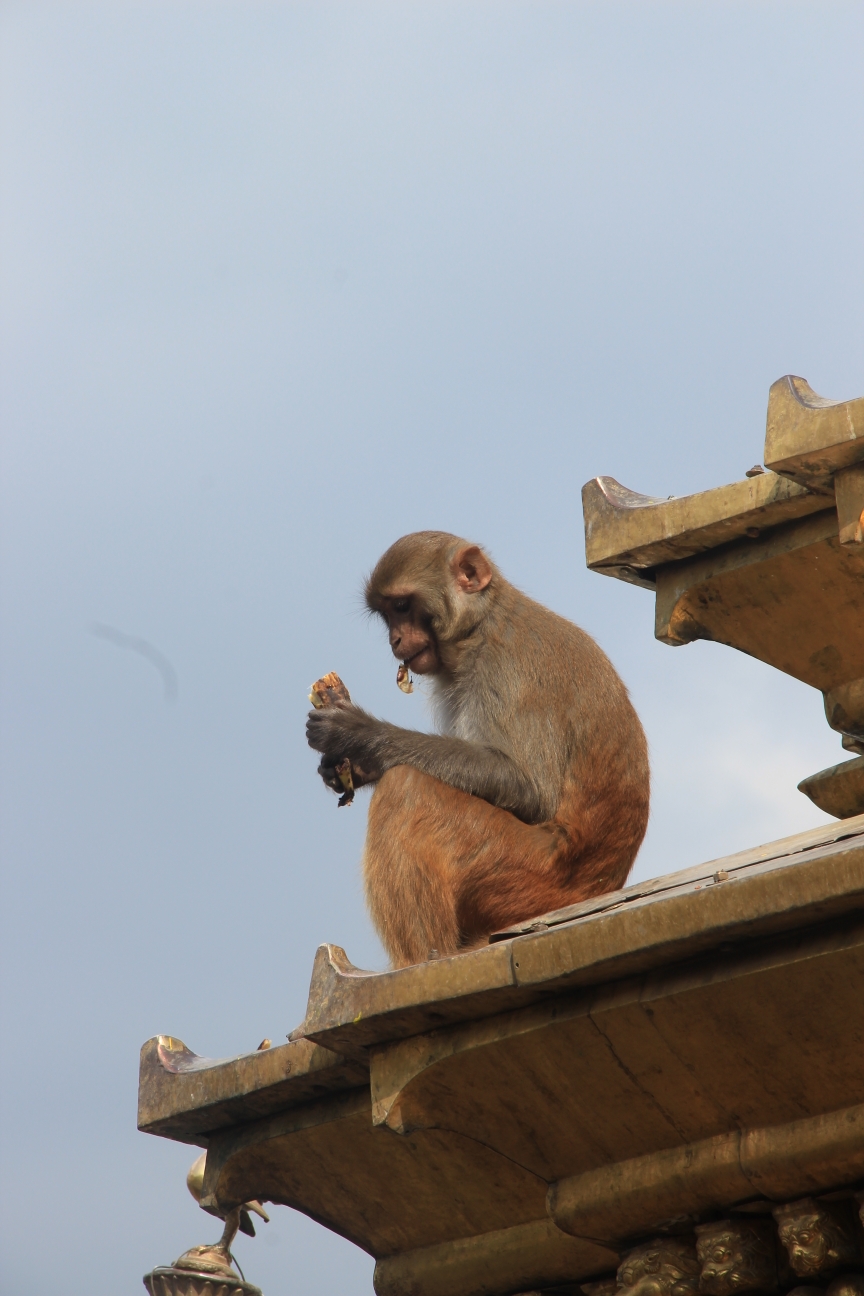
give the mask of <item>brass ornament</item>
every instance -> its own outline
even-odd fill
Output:
[[[845,1273],[835,1278],[828,1286],[826,1296],[864,1296],[864,1273]]]
[[[159,1266],[142,1278],[149,1296],[262,1296],[260,1289],[246,1282],[235,1268],[231,1249],[238,1230],[255,1237],[255,1230],[250,1217],[252,1211],[268,1223],[270,1218],[259,1201],[249,1201],[217,1216],[224,1219],[224,1229],[219,1242],[194,1246],[186,1251],[170,1266]],[[204,1195],[204,1179],[206,1164],[206,1151],[198,1157],[187,1172],[186,1183],[191,1194],[200,1206]],[[215,1213],[208,1204],[209,1213]]]
[[[701,1268],[699,1290],[713,1296],[733,1296],[737,1293],[754,1292],[773,1292],[777,1290],[777,1271],[773,1238],[770,1223],[754,1219],[736,1219],[711,1222],[696,1227],[696,1251]]]
[[[204,1152],[194,1162],[187,1173],[186,1182],[188,1190],[195,1200],[200,1206],[204,1193],[204,1176],[206,1168],[206,1152]],[[239,1230],[249,1236],[255,1237],[255,1230],[250,1217],[250,1213],[256,1214],[265,1222],[269,1222],[269,1216],[259,1201],[252,1200],[239,1207]],[[259,1051],[270,1047],[270,1041],[265,1039],[259,1047]],[[238,1230],[235,1228],[232,1241]],[[228,1218],[226,1215],[226,1227]]]
[[[627,1292],[629,1296],[694,1296],[699,1288],[699,1263],[693,1243],[685,1239],[672,1237],[655,1239],[628,1252],[617,1272],[617,1287],[619,1292]]]
[[[777,1224],[779,1237],[786,1250],[791,1268],[798,1277],[810,1279],[826,1276],[840,1268],[861,1263],[852,1215],[847,1203],[818,1201],[812,1197],[774,1207],[772,1213]]]
[[[150,1296],[261,1296],[260,1289],[239,1279],[219,1278],[211,1275],[186,1272],[169,1267],[161,1267],[144,1276],[144,1284]]]

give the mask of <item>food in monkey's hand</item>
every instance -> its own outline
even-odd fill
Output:
[[[317,710],[330,705],[351,702],[350,694],[336,672],[330,672],[312,684],[308,699]],[[345,758],[334,767],[344,790],[337,803],[340,808],[351,804],[355,793],[352,770],[350,760]]]
[[[349,692],[339,676],[335,672],[331,672],[316,681],[311,687],[309,700],[317,710],[329,704],[340,703],[350,704],[351,700]]]
[[[410,676],[407,664],[402,663],[398,666],[396,681],[398,686],[404,693],[409,694],[413,692],[413,682]]]

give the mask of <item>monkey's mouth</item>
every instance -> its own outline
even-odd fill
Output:
[[[423,673],[423,665],[433,665],[435,661],[435,652],[432,643],[427,643],[408,658],[403,659],[403,664],[417,673]],[[430,656],[430,661],[426,664],[422,660],[428,653]]]

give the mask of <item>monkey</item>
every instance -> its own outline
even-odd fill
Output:
[[[478,948],[497,930],[622,886],[642,841],[649,813],[649,767],[646,737],[625,686],[606,654],[586,632],[527,596],[508,581],[482,547],[446,532],[424,531],[402,536],[381,557],[364,586],[367,608],[386,622],[392,654],[416,676],[430,676],[438,733],[429,734],[398,727],[348,703],[310,712],[307,723],[307,741],[322,757],[318,771],[328,788],[342,791],[334,765],[349,757],[356,787],[373,784],[363,859],[364,886],[371,917],[394,968]]]

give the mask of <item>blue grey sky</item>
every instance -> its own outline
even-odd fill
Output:
[[[648,494],[677,495],[738,479],[761,456],[768,385],[790,371],[837,400],[864,393],[862,4],[833,2],[530,3],[45,3],[7,1],[0,12],[3,502],[2,510],[3,1288],[16,1296],[109,1296],[140,1291],[140,1274],[216,1233],[183,1186],[194,1150],[135,1132],[138,1046],[153,1033],[175,1033],[199,1054],[225,1056],[283,1036],[302,1019],[315,946],[334,940],[362,967],[385,962],[364,910],[358,872],[366,800],[338,812],[302,736],[309,682],[335,668],[364,706],[403,725],[428,726],[422,690],[403,697],[383,634],[360,611],[361,577],[399,534],[431,526],[485,543],[512,581],[593,633],[622,671],[650,735],[655,785],[652,824],[633,877],[654,876],[819,823],[824,817],[795,790],[800,778],[843,757],[814,691],[716,644],[671,649],[654,642],[651,594],[585,571],[579,488],[600,472]],[[272,1223],[236,1249],[248,1276],[270,1295],[371,1294],[371,1259],[303,1217],[276,1207]]]

